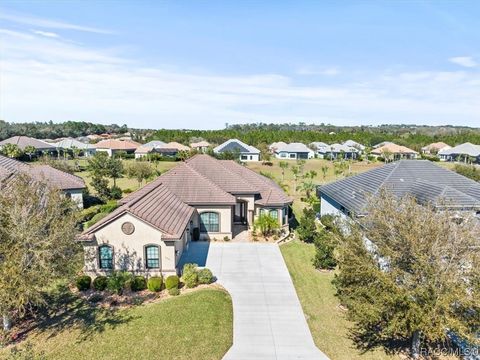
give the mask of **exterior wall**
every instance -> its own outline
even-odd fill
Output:
[[[96,151],[99,152],[106,152],[111,158],[112,154],[112,150],[111,149],[107,149],[97,148]]]
[[[342,211],[342,206],[332,199],[326,195],[322,193],[320,198],[321,200],[320,214],[321,216],[328,215],[338,216],[342,218],[342,219],[346,219],[347,215]]]
[[[65,192],[71,199],[73,201],[77,204],[80,209],[83,209],[83,190],[81,189],[73,189],[69,190],[65,190]]]
[[[250,153],[242,153],[240,156],[240,161],[244,162],[255,161],[259,161],[260,159],[260,154]],[[244,159],[242,158],[242,156],[246,156],[248,158]]]
[[[219,222],[220,232],[200,232],[200,240],[206,240],[215,238],[220,240],[226,236],[230,239],[232,239],[232,233],[233,215],[232,206],[194,206],[198,213],[198,218],[194,224],[200,228],[200,214],[204,212],[214,212],[218,213],[220,217]]]
[[[307,154],[306,157],[307,155],[306,159],[309,159],[314,158],[314,152],[312,151],[303,153],[291,152],[282,151],[280,152],[275,152],[275,157],[279,159],[288,160],[288,159],[293,160],[299,159],[303,159],[305,158],[298,154]]]
[[[147,156],[147,153],[135,153],[135,159],[137,159]]]
[[[104,244],[109,245],[113,247],[113,252],[114,270],[124,270],[136,273],[152,275],[176,273],[176,266],[183,251],[184,245],[181,240],[167,240],[163,241],[161,232],[133,216],[129,214],[125,214],[99,230],[95,234],[96,240],[84,243],[85,261],[85,272],[90,275],[94,276],[101,275],[107,275],[111,270],[103,270],[99,269],[98,247]],[[145,269],[145,246],[151,244],[159,246],[160,252],[160,269]],[[122,224],[127,221],[132,223],[135,227],[134,233],[130,235],[125,235],[121,229]]]
[[[263,209],[270,211],[271,210],[276,210],[277,212],[277,216],[280,227],[287,230],[289,229],[288,214],[288,205],[283,206],[285,207],[267,207],[257,206],[255,212],[255,220],[260,214],[260,210]],[[283,220],[283,209],[285,209],[285,217]]]

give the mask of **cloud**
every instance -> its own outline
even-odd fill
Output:
[[[103,34],[112,34],[113,32],[103,29],[73,24],[60,21],[45,19],[32,16],[25,15],[21,15],[7,12],[3,9],[0,9],[0,20],[3,20],[14,23],[32,26],[43,28],[54,29],[73,30],[77,31],[94,33]]]
[[[449,58],[449,61],[453,63],[461,66],[470,68],[475,67],[476,67],[479,65],[472,57],[468,56],[463,56],[459,57],[455,57]]]
[[[51,38],[58,38],[60,37],[57,33],[44,31],[38,30],[32,30],[33,33],[39,35]]]
[[[1,28],[3,54],[0,60],[2,79],[0,86],[0,118],[9,121],[54,121],[81,120],[104,123],[126,123],[134,127],[157,128],[222,128],[225,123],[266,122],[326,122],[349,125],[393,123],[417,123],[474,125],[480,123],[480,73],[467,71],[381,72],[364,74],[360,81],[329,81],[327,86],[322,78],[309,82],[309,86],[297,86],[294,78],[280,74],[253,74],[246,76],[228,76],[220,74],[187,72],[170,66],[146,66],[133,59],[126,58],[118,49],[94,49],[59,38],[45,37]]]

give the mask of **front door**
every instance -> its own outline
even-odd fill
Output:
[[[234,219],[234,223],[237,224],[247,224],[247,203],[243,201],[239,202],[237,202],[235,206]]]

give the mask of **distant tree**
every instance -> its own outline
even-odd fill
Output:
[[[293,166],[292,165],[291,170],[293,176],[294,184],[294,190],[296,190],[297,186],[297,181],[299,173],[299,169],[298,166]]]
[[[289,165],[288,162],[284,161],[280,161],[279,164],[280,167],[282,172],[282,182],[284,181],[285,177],[285,170],[288,169]]]
[[[23,153],[21,149],[15,144],[7,143],[2,146],[2,153],[6,156],[12,158],[17,158],[21,157]]]
[[[179,161],[184,161],[188,159],[191,155],[190,155],[189,151],[181,150],[183,151],[179,151],[177,155],[177,159],[181,160]]]
[[[352,223],[348,231],[344,231],[338,244],[338,261],[339,271],[335,280],[339,298],[349,308],[348,317],[355,322],[355,334],[357,340],[365,349],[410,338],[412,356],[417,359],[422,345],[427,348],[433,344],[448,341],[448,332],[478,344],[477,332],[480,321],[480,249],[478,241],[479,226],[474,214],[463,214],[460,219],[456,213],[445,209],[438,211],[434,208],[417,204],[414,198],[407,197],[400,199],[385,191],[370,201],[367,211],[368,215],[360,220],[360,224]],[[365,238],[371,242],[367,248]]]
[[[107,170],[106,175],[112,179],[113,179],[113,186],[116,187],[116,180],[122,177],[124,171],[123,164],[122,160],[118,158],[112,157],[108,159],[106,166],[107,166]]]
[[[304,172],[304,168],[306,163],[306,161],[302,159],[298,160],[297,159],[297,164],[299,171],[299,172],[303,177]]]
[[[24,150],[25,154],[29,156],[29,160],[31,161],[32,160],[32,156],[35,155],[36,151],[36,148],[34,146],[30,145],[27,145]]]
[[[43,183],[33,182],[28,176],[18,176],[0,192],[0,295],[0,312],[3,316],[4,330],[10,330],[12,317],[21,317],[30,309],[43,302],[42,292],[57,280],[72,275],[81,268],[80,247],[74,238],[76,233],[77,210],[76,205],[59,191],[53,190]]]
[[[310,178],[304,178],[303,182],[300,185],[298,190],[302,191],[304,192],[307,199],[309,199],[310,198],[312,193],[315,192],[316,188],[316,186]]]
[[[108,188],[108,180],[104,178],[109,178],[113,179],[113,188],[117,189],[116,180],[122,177],[124,170],[122,160],[118,158],[110,157],[104,152],[97,152],[94,156],[89,159],[87,167],[92,177],[92,181],[91,184],[101,198],[105,200],[111,198],[111,189]]]
[[[150,163],[146,162],[140,162],[136,161],[136,162],[129,163],[126,167],[125,172],[129,178],[135,178],[138,182],[140,188],[143,181],[149,179],[156,173],[155,170]]]
[[[323,177],[324,182],[325,180],[329,170],[329,166],[325,165],[324,164],[321,168],[322,173]]]

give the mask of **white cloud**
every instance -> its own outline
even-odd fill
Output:
[[[472,68],[470,67],[475,67],[479,65],[472,57],[468,56],[463,56],[459,57],[453,57],[449,59],[449,61],[455,64],[465,67]]]
[[[88,32],[102,34],[112,34],[111,31],[94,27],[83,26],[64,22],[40,18],[32,16],[22,15],[10,13],[3,9],[0,9],[0,20],[4,20],[9,22],[26,25],[44,28],[53,29],[75,30],[76,31]]]
[[[365,74],[362,82],[335,83],[338,85],[324,85],[322,79],[309,86],[296,86],[294,79],[279,74],[254,74],[250,76],[227,76],[211,74],[185,73],[170,67],[147,67],[123,56],[113,49],[91,49],[57,38],[46,37],[0,29],[3,38],[0,62],[3,78],[0,84],[0,118],[9,121],[49,121],[81,120],[105,123],[126,123],[132,126],[152,128],[220,128],[226,123],[263,122],[328,122],[342,124],[416,123],[478,125],[480,121],[480,73],[463,71]]]
[[[57,33],[45,31],[37,30],[32,30],[33,33],[39,35],[46,37],[53,38],[58,38],[60,37]]]

